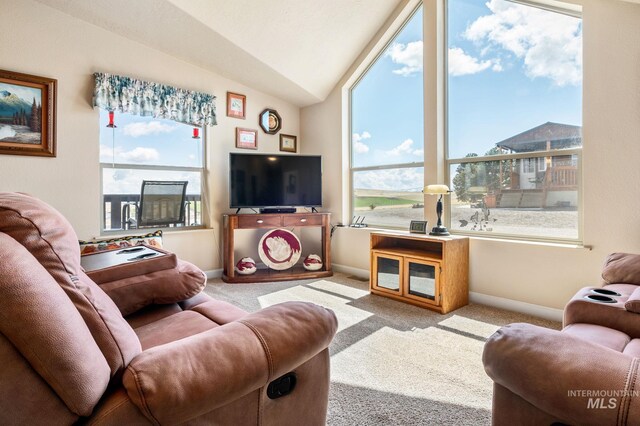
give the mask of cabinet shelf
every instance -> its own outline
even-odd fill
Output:
[[[249,283],[306,279],[319,278],[332,276],[330,252],[330,213],[293,213],[291,214],[235,214],[223,216],[224,229],[223,240],[224,250],[223,281],[233,283]],[[259,268],[254,274],[248,275],[237,274],[235,270],[235,231],[239,229],[271,229],[281,227],[321,227],[321,255],[323,263],[322,269],[317,271],[308,271],[301,265],[302,260],[291,268],[281,271],[265,268]]]
[[[468,304],[468,253],[469,241],[467,237],[436,237],[403,233],[371,233],[370,258],[371,265],[370,292],[379,295],[430,309],[444,314]]]

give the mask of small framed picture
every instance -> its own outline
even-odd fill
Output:
[[[290,135],[280,134],[280,151],[297,153],[297,137],[292,135]]]
[[[257,149],[257,140],[258,134],[257,130],[251,129],[242,128],[236,127],[236,148],[251,149]]]
[[[227,116],[233,118],[246,119],[246,96],[237,93],[227,92]]]
[[[427,221],[411,221],[409,230],[411,234],[412,233],[426,234],[427,232]]]

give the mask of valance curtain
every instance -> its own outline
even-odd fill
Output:
[[[195,126],[216,125],[215,96],[204,93],[186,90],[157,83],[144,81],[128,77],[113,75],[105,73],[95,73],[94,106],[111,111],[117,111],[144,116],[151,116],[158,118],[169,119]]]

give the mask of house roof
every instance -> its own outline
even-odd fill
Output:
[[[146,45],[245,85],[280,98],[302,107],[323,101],[386,22],[408,0],[149,0],[36,0],[41,3],[119,35]]]
[[[547,150],[547,143],[550,149],[559,149],[580,146],[582,142],[582,127],[558,123],[548,122],[506,139],[496,144],[499,148],[507,149],[513,152],[523,152],[542,151]]]

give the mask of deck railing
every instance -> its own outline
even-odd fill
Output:
[[[140,200],[140,194],[105,194],[103,197],[103,213],[104,211],[103,226],[103,230],[114,230],[129,229],[134,221],[137,211],[137,204]],[[186,195],[185,218],[185,222],[181,226],[197,226],[202,224],[202,214],[201,199],[200,195]]]

